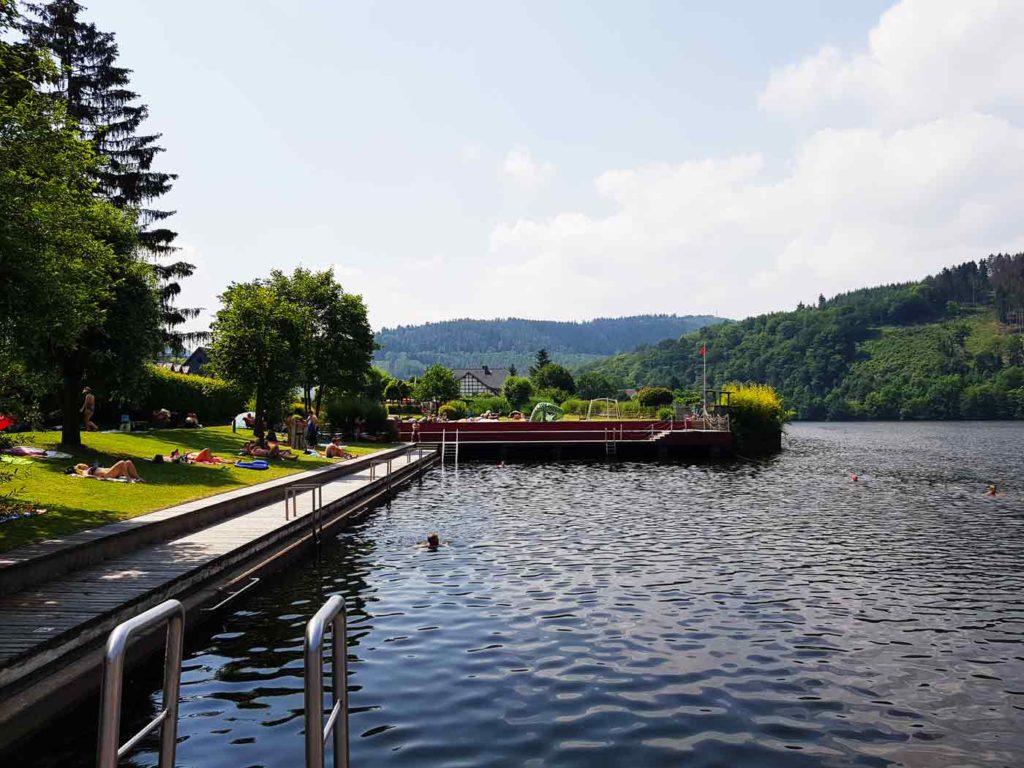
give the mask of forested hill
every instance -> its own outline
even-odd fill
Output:
[[[719,326],[607,359],[590,367],[605,374],[619,386],[659,385],[698,390],[701,379],[700,344],[706,342],[709,388],[730,381],[768,382],[781,391],[788,406],[804,419],[897,418],[1024,418],[1024,254],[993,256],[978,262],[968,262],[917,282],[854,291],[793,311],[763,315]]]
[[[569,367],[575,367],[637,346],[679,336],[707,325],[723,322],[720,318],[709,316],[643,315],[623,318],[602,318],[584,322],[539,321],[514,318],[487,320],[464,319],[385,329],[378,333],[376,339],[381,348],[375,355],[375,364],[400,377],[419,375],[429,365],[439,363],[452,368],[489,366],[507,368],[513,364],[519,371],[526,371],[538,350],[544,348],[558,362]]]

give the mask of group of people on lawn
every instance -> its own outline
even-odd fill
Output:
[[[282,447],[264,412],[257,418],[252,414],[246,414],[243,420],[246,426],[253,430],[254,439],[243,443],[240,455],[257,458],[295,460],[299,455],[290,449]],[[143,482],[133,462],[127,459],[116,462],[110,468],[80,463],[68,469],[68,473],[90,478],[136,482]],[[214,455],[211,449],[205,448],[198,451],[181,451],[176,449],[166,456],[158,454],[152,459],[153,463],[176,463],[218,465],[233,463],[228,460]],[[303,426],[303,436],[307,453],[319,456],[319,421],[314,413],[308,413]],[[97,431],[98,427],[92,419],[96,409],[96,399],[90,388],[83,389],[83,403],[81,409],[85,431]],[[350,459],[356,457],[342,445],[340,435],[334,435],[322,456],[329,459]],[[153,412],[153,425],[169,426],[171,412],[166,409],[159,409]],[[189,413],[185,420],[185,427],[201,427],[196,413]],[[360,418],[356,423],[357,438],[361,434]]]

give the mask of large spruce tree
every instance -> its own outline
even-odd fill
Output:
[[[160,283],[165,344],[180,353],[186,345],[202,338],[205,334],[182,332],[181,326],[199,313],[200,309],[177,307],[175,301],[180,292],[180,280],[192,275],[195,265],[174,259],[176,249],[172,244],[177,234],[163,224],[174,213],[154,207],[153,201],[168,192],[176,175],[153,169],[154,158],[164,149],[157,144],[160,135],[141,131],[149,110],[130,87],[131,70],[117,65],[118,48],[112,33],[102,31],[80,17],[84,7],[74,0],[56,0],[27,5],[33,16],[22,25],[29,42],[52,53],[59,68],[59,76],[53,90],[66,104],[68,114],[77,122],[82,135],[106,161],[97,174],[98,189],[114,206],[134,211],[138,225],[138,244],[145,252]]]

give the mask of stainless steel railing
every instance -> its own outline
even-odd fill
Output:
[[[116,768],[118,759],[128,754],[149,734],[157,728],[161,728],[158,768],[173,768],[175,760],[179,695],[183,646],[185,610],[178,600],[168,600],[117,626],[109,635],[103,662],[97,759],[97,768]],[[163,624],[167,625],[162,706],[160,713],[147,725],[124,744],[119,746],[123,675],[127,650],[133,635]]]
[[[311,495],[311,512],[315,513],[320,508],[323,506],[323,484],[295,484],[285,488],[285,520],[298,516],[298,497],[308,491]]]
[[[324,747],[333,732],[333,763],[335,768],[348,768],[348,736],[347,652],[345,602],[340,595],[331,597],[307,624],[304,645],[305,685],[305,750],[306,768],[325,768]],[[332,630],[332,706],[326,725],[324,724],[323,685],[323,644],[328,624]]]

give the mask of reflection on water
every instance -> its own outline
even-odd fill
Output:
[[[338,538],[317,562],[300,563],[261,586],[228,616],[191,636],[184,676],[179,764],[204,768],[302,765],[302,635],[305,622],[329,594],[341,592],[349,604],[352,765],[886,766],[1024,765],[1024,472],[1020,452],[1024,426],[1011,424],[805,425],[792,427],[784,454],[768,461],[727,464],[463,464],[458,472],[438,470]],[[41,739],[19,754],[23,765],[91,766],[96,713],[92,704]],[[158,696],[159,671],[151,667],[129,683],[143,690],[124,732],[141,726]],[[428,530],[438,530],[452,545],[433,552],[414,547]],[[989,481],[1006,489],[996,500],[982,496]],[[135,757],[134,765],[156,765],[153,751]]]

